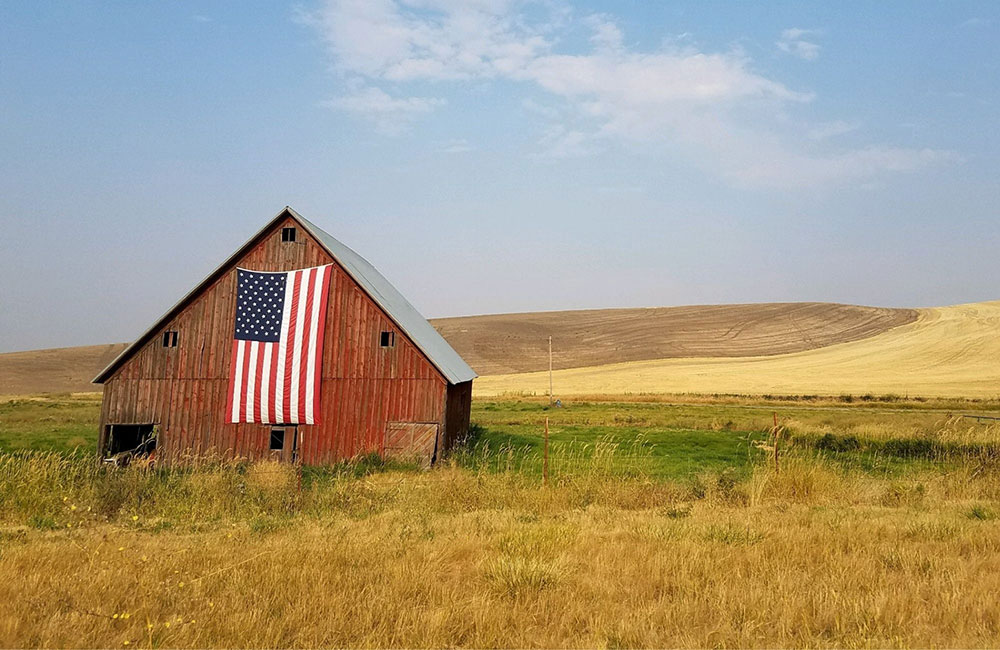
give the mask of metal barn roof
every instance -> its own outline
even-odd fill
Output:
[[[294,218],[366,292],[414,343],[451,384],[464,383],[478,376],[467,363],[399,291],[370,263],[334,237],[287,206],[229,258],[160,318],[152,327],[129,346],[94,379],[92,383],[102,383],[136,351],[152,337],[192,299],[244,255],[275,222],[287,216]]]

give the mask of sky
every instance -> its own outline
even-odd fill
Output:
[[[919,308],[1000,298],[1000,2],[694,2],[527,0],[347,0],[131,3],[78,0],[0,5],[0,351],[131,341],[287,204],[366,257],[428,317],[543,310],[784,301],[827,301]]]

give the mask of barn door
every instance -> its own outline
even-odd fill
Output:
[[[384,457],[409,462],[417,462],[423,467],[429,467],[436,454],[439,427],[436,423],[389,422],[386,429],[384,452]]]

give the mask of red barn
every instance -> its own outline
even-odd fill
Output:
[[[287,207],[153,325],[93,380],[104,386],[99,447],[104,457],[152,451],[166,463],[207,456],[255,459],[270,458],[314,464],[334,462],[373,452],[384,455],[416,457],[428,463],[468,431],[472,381],[477,375],[416,309],[368,262],[332,236]],[[314,423],[279,412],[266,413],[254,421],[239,421],[232,406],[233,377],[239,340],[237,296],[243,297],[240,272],[286,272],[326,265],[327,289],[316,289],[325,319],[314,351],[316,380],[309,393],[318,414]]]

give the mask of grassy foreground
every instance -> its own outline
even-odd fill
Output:
[[[0,451],[0,646],[200,647],[251,646],[996,646],[1000,640],[1000,606],[992,596],[1000,586],[1000,468],[996,427],[958,421],[935,409],[782,410],[790,443],[777,472],[757,445],[771,417],[771,405],[570,404],[556,411],[531,402],[476,402],[474,419],[480,426],[479,439],[428,473],[371,461],[303,472],[281,465],[217,463],[183,471],[107,470],[72,452]],[[27,432],[33,417],[69,417],[73,400],[51,400],[67,410],[30,403],[6,412],[0,430],[13,418]],[[553,429],[553,476],[549,487],[539,485],[538,425],[547,414]]]

